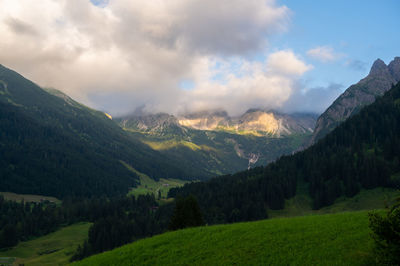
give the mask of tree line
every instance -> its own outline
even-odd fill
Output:
[[[75,198],[69,198],[64,200],[61,205],[46,201],[37,203],[33,202],[18,202],[6,200],[0,195],[0,248],[6,248],[14,246],[20,241],[28,240],[35,237],[45,235],[56,230],[60,227],[83,221],[92,222],[84,251],[78,250],[77,258],[86,256],[116,247],[134,240],[163,232],[168,228],[170,217],[172,215],[173,205],[159,206],[153,195],[141,195],[136,198],[134,197],[95,198],[91,199]]]

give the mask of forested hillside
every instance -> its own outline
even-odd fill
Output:
[[[155,179],[172,177],[185,179],[199,177],[195,169],[191,169],[171,160],[131,137],[103,113],[83,106],[62,93],[52,95],[15,72],[0,65],[0,191],[8,191],[20,193],[40,194],[61,197],[75,195],[84,196],[125,194],[132,186],[137,184],[138,176],[124,166],[121,161],[129,165]]]
[[[280,209],[284,207],[285,199],[294,197],[299,182],[308,184],[308,191],[313,200],[313,207],[316,209],[333,203],[335,199],[343,195],[352,196],[358,193],[361,188],[372,188],[380,186],[400,186],[400,167],[399,163],[400,149],[400,84],[397,84],[382,97],[378,98],[372,105],[368,106],[339,126],[332,132],[313,146],[292,156],[285,156],[264,168],[258,168],[232,175],[215,178],[207,182],[186,184],[183,188],[175,188],[170,191],[170,196],[193,194],[198,200],[208,223],[234,222],[259,219],[267,217],[267,209]]]

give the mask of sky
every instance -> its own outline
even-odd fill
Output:
[[[0,64],[13,69],[41,86],[59,89],[78,101],[116,116],[126,114],[138,109],[148,112],[166,112],[176,114],[214,109],[225,110],[232,115],[238,115],[251,108],[271,109],[283,112],[322,112],[348,87],[367,75],[373,62],[379,57],[388,64],[395,56],[399,56],[400,1],[394,0],[313,1],[279,0],[103,0],[0,0]]]

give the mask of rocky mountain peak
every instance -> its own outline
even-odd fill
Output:
[[[381,96],[390,89],[392,85],[400,81],[400,57],[395,57],[393,61],[387,66],[381,59],[377,59],[372,66],[369,75],[350,87],[341,95],[327,109],[318,119],[316,125],[310,144],[314,143],[323,137],[335,128],[340,123],[359,111],[364,106],[373,103],[377,96]]]
[[[377,59],[373,64],[370,71],[369,75],[377,76],[381,75],[385,75],[389,73],[389,71],[388,67],[384,62],[383,60],[379,59]]]
[[[392,60],[388,66],[390,72],[392,76],[395,80],[397,82],[399,82],[400,80],[400,57],[395,57],[393,61]]]

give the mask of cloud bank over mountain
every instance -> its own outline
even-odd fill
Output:
[[[60,89],[74,98],[91,106],[116,114],[129,112],[140,106],[151,112],[165,111],[175,113],[208,109],[224,109],[233,115],[241,113],[249,108],[296,109],[287,107],[289,102],[300,107],[302,103],[292,99],[302,90],[300,81],[305,73],[313,68],[303,57],[291,49],[273,50],[269,45],[269,39],[286,31],[290,22],[291,11],[285,6],[279,5],[274,0],[219,0],[189,0],[143,1],[136,0],[96,1],[97,5],[84,0],[20,0],[0,0],[0,33],[2,37],[0,44],[0,63],[15,69],[40,85]],[[194,84],[188,88],[182,85],[183,80]],[[317,110],[307,106],[308,111]]]

